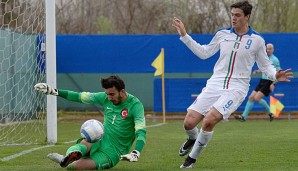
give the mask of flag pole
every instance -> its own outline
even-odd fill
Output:
[[[167,122],[166,121],[166,115],[165,117],[166,113],[165,96],[165,81],[164,64],[164,48],[162,48],[160,53],[152,63],[151,65],[157,70],[155,71],[154,76],[156,76],[161,75],[162,83],[162,103],[163,119],[163,123]]]
[[[164,76],[165,78],[164,73],[163,71],[162,76],[162,102],[163,116],[163,123],[167,122],[166,121],[165,106],[165,80]]]

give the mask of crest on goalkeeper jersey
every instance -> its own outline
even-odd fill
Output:
[[[128,110],[127,109],[123,109],[121,112],[121,115],[124,120],[128,115]]]

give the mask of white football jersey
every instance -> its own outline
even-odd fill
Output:
[[[202,59],[206,59],[212,56],[220,50],[220,56],[215,65],[213,70],[213,74],[209,80],[207,81],[207,85],[221,89],[238,89],[240,88],[245,91],[248,91],[249,87],[249,83],[251,76],[252,68],[255,62],[257,63],[259,69],[268,76],[269,79],[276,81],[275,74],[276,74],[276,70],[270,61],[267,55],[266,50],[265,42],[263,38],[256,32],[250,27],[248,33],[242,35],[238,35],[235,33],[233,28],[222,29],[218,30],[213,38],[210,43],[206,45],[202,45],[198,43],[194,40],[188,35],[180,38],[183,43],[195,54]]]

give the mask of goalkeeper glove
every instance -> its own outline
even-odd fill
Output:
[[[37,83],[34,87],[34,89],[38,91],[47,95],[50,95],[48,94],[58,96],[58,90],[53,88],[49,85],[45,83]]]
[[[133,150],[130,154],[122,155],[121,156],[121,160],[127,160],[131,162],[135,162],[138,161],[139,155],[140,157],[140,152],[136,150]]]

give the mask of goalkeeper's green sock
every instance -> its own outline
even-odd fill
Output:
[[[66,155],[68,155],[68,154],[76,151],[77,153],[77,151],[81,152],[82,155],[85,155],[87,152],[87,146],[79,143],[80,144],[74,144],[76,145],[72,146],[67,150]]]
[[[262,98],[258,103],[264,107],[269,114],[270,112],[270,108],[267,102]]]

